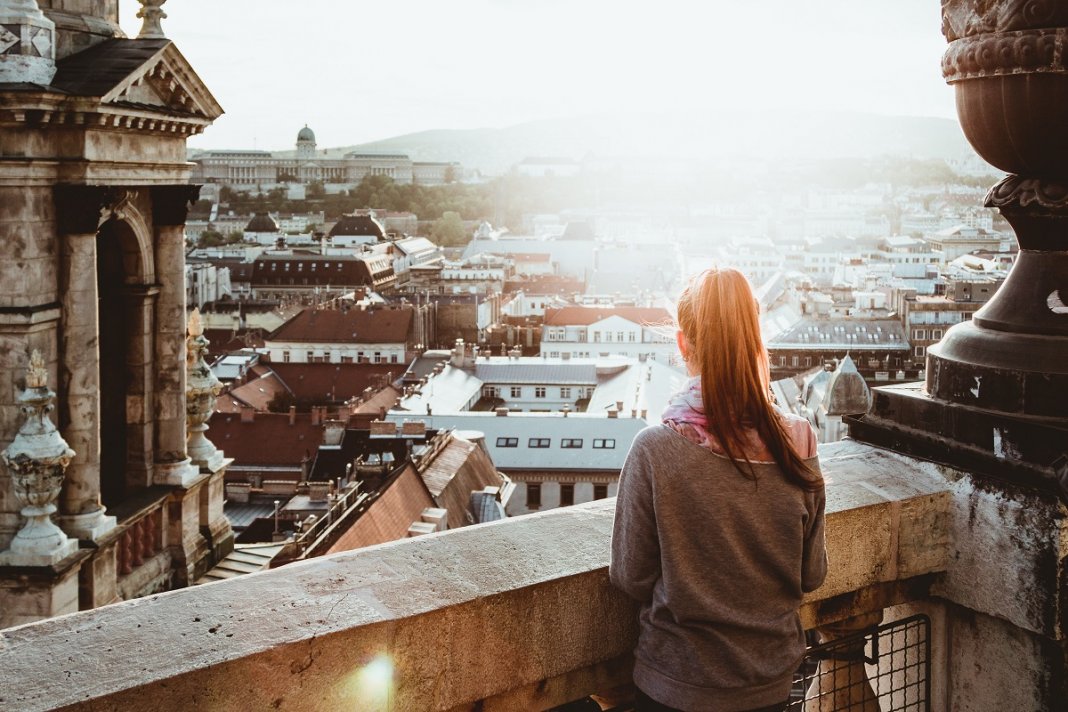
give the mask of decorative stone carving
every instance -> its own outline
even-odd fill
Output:
[[[927,351],[926,390],[935,399],[1006,416],[1048,418],[1064,422],[1068,397],[1068,320],[1050,303],[1052,294],[1065,294],[1068,271],[1068,145],[1063,128],[1068,124],[1068,72],[1063,55],[1068,38],[1068,2],[1049,0],[943,0],[943,30],[950,43],[942,63],[946,79],[953,86],[962,130],[976,152],[995,167],[1012,174],[990,190],[986,205],[998,208],[1015,231],[1021,252],[1002,287],[971,319],[949,329],[942,340]],[[1005,437],[994,428],[994,456],[1006,459]],[[1033,455],[1047,480],[1051,478],[1048,453]]]
[[[1022,208],[1036,207],[1051,210],[1068,210],[1068,184],[1010,175],[998,183],[988,192],[985,202],[986,207],[995,207],[1000,209],[1017,207]]]
[[[199,309],[193,309],[188,321],[187,354],[187,428],[188,434],[187,451],[194,464],[209,468],[214,471],[221,467],[224,455],[205,437],[204,433],[209,427],[207,423],[214,410],[217,397],[222,389],[222,384],[213,374],[204,357],[210,342],[204,336]]]
[[[1062,26],[1068,21],[1068,6],[1058,0],[942,0],[942,31],[947,40],[951,42],[960,38],[995,32],[1004,32]]]
[[[35,0],[0,0],[0,83],[11,83],[26,82],[49,86],[56,72],[55,57],[55,24],[42,13]]]
[[[943,56],[942,67],[944,77],[948,83],[980,77],[1033,72],[1048,72],[1063,73],[1067,71],[1063,61],[1063,52],[1066,36],[1065,28],[1018,31],[1002,34],[989,34],[963,38],[952,43]]]
[[[75,453],[62,438],[48,415],[54,408],[53,402],[55,395],[47,386],[47,372],[41,352],[34,350],[26,377],[26,389],[18,399],[20,409],[26,419],[10,446],[0,454],[0,459],[11,474],[15,495],[23,505],[21,512],[27,521],[14,537],[8,550],[0,554],[0,565],[23,566],[46,566],[55,564],[77,551],[78,541],[70,538],[51,521],[51,515],[58,510],[55,503],[61,491],[65,471]]]
[[[166,13],[160,8],[167,0],[138,0],[143,7],[137,12],[137,17],[143,19],[143,25],[137,39],[164,39],[165,35],[162,30],[161,21],[167,17]]]

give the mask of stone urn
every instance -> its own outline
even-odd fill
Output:
[[[942,342],[929,349],[926,386],[933,397],[1012,416],[1064,422],[1068,417],[1068,130],[1068,3],[1052,0],[942,0],[942,30],[949,44],[942,63],[944,78],[954,88],[959,119],[965,135],[980,157],[1010,175],[989,190],[986,207],[997,208],[1013,227],[1020,245],[1019,258],[998,293],[974,315],[973,319],[950,328]]]
[[[204,336],[199,310],[195,308],[189,317],[187,343],[187,398],[186,402],[187,424],[187,452],[193,463],[216,471],[221,465],[223,455],[206,437],[204,433],[209,428],[208,423],[215,408],[217,397],[222,389],[222,384],[214,375],[204,358],[210,343]]]
[[[23,506],[20,512],[26,521],[11,542],[8,550],[0,554],[0,565],[25,566],[43,566],[55,564],[78,550],[78,541],[69,538],[50,518],[57,510],[55,503],[61,491],[66,469],[75,454],[61,436],[49,416],[54,407],[54,393],[47,387],[47,374],[41,353],[34,350],[26,378],[26,388],[18,398],[19,408],[25,419],[11,444],[0,454],[0,458],[11,476],[15,496]]]

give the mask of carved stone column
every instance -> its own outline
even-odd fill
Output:
[[[165,38],[160,21],[167,18],[166,13],[160,8],[167,0],[138,0],[143,7],[137,12],[137,17],[143,19],[143,25],[137,39],[161,39]]]
[[[100,406],[96,237],[103,209],[113,198],[107,189],[79,186],[58,186],[55,192],[57,217],[60,231],[60,293],[61,309],[59,387],[59,421],[63,436],[76,453],[68,468],[60,500],[60,524],[69,535],[93,541],[116,526],[115,518],[107,516],[100,500]]]
[[[78,551],[78,541],[70,538],[50,520],[56,509],[55,502],[60,493],[66,469],[74,454],[60,435],[50,418],[55,394],[47,387],[47,372],[40,351],[33,351],[26,377],[26,388],[19,398],[19,405],[25,420],[11,445],[0,454],[0,459],[11,474],[16,496],[24,506],[20,512],[27,522],[16,534],[7,551],[0,553],[0,565],[17,566],[53,566]]]
[[[834,648],[820,661],[816,677],[806,693],[804,709],[808,712],[835,712],[839,710],[850,710],[854,712],[881,712],[878,700],[868,678],[865,662],[865,638],[855,639]],[[823,643],[831,643],[877,627],[882,619],[882,612],[875,612],[818,628]]]
[[[157,270],[160,276],[159,294],[156,307],[155,350],[156,370],[155,408],[156,432],[156,458],[158,463],[180,463],[187,460],[186,404],[186,298],[184,274],[184,227],[189,203],[199,194],[199,186],[156,186],[152,191],[153,219]]]
[[[188,488],[201,479],[200,469],[188,458],[186,423],[186,350],[184,252],[184,226],[189,204],[199,195],[199,185],[155,186],[151,191],[157,272],[160,283],[156,315],[157,323],[155,336],[156,380],[155,403],[156,429],[156,452],[155,483]]]

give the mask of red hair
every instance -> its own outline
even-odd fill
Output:
[[[701,394],[708,430],[743,475],[754,477],[751,462],[746,454],[747,431],[754,430],[789,481],[806,490],[815,491],[823,486],[822,479],[798,453],[787,430],[784,417],[773,405],[771,398],[769,361],[761,337],[757,302],[745,277],[738,270],[714,268],[694,277],[681,294],[678,303],[678,325],[687,341],[689,349],[688,360],[701,376]],[[740,465],[741,460],[748,465],[748,474]]]

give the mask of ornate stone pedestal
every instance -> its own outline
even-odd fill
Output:
[[[942,0],[943,31],[950,44],[942,63],[946,80],[955,88],[959,118],[967,139],[985,160],[1011,174],[990,190],[985,205],[1000,210],[1012,226],[1021,245],[1017,262],[999,292],[969,321],[950,328],[941,343],[929,348],[926,383],[875,389],[872,411],[849,424],[856,439],[947,464],[964,474],[954,486],[961,505],[950,513],[957,563],[931,592],[954,605],[947,607],[948,679],[964,686],[982,669],[983,684],[996,688],[1012,685],[1013,708],[1059,711],[1068,697],[1068,662],[1064,650],[1063,601],[1068,600],[1068,329],[1068,137],[1068,64],[1063,53],[1068,39],[1068,3]],[[946,705],[956,709],[961,690],[950,688]],[[990,656],[988,650],[1013,651]]]

